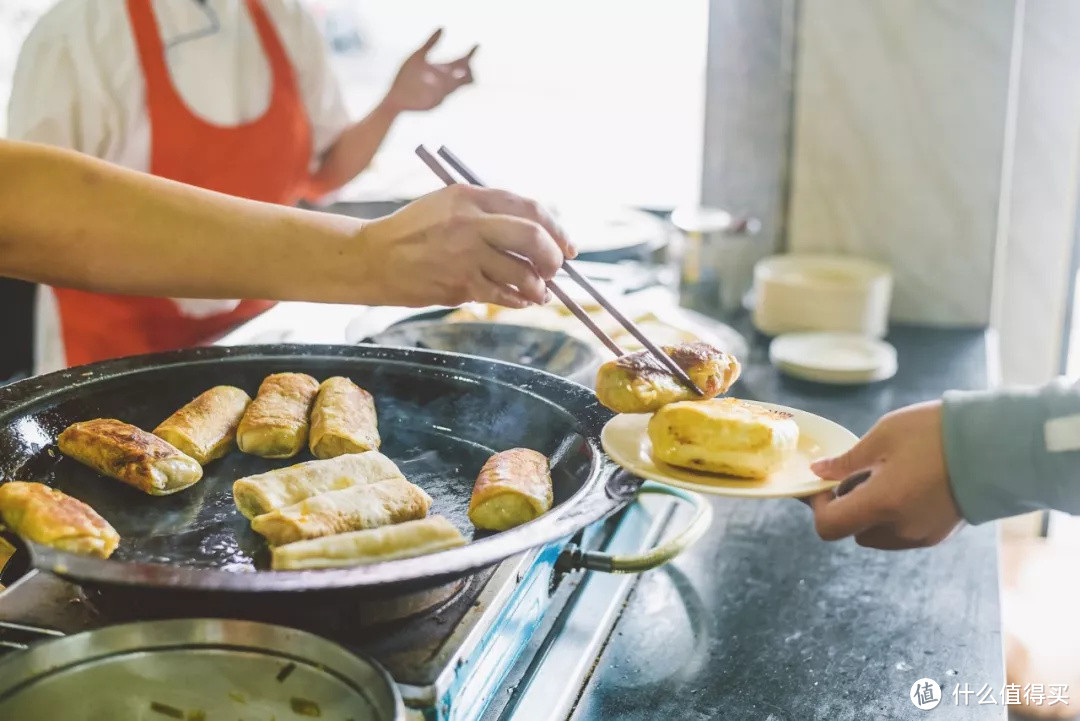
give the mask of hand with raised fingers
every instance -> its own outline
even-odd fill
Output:
[[[475,46],[461,57],[448,63],[432,63],[426,58],[441,36],[442,30],[438,29],[422,45],[407,58],[400,68],[383,103],[397,112],[430,110],[441,104],[447,96],[459,88],[473,82],[471,61],[479,46]]]

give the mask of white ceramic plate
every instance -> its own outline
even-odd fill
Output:
[[[782,467],[764,479],[744,479],[674,467],[653,459],[647,427],[651,414],[620,414],[606,424],[601,435],[602,447],[614,462],[631,473],[661,483],[700,493],[743,498],[795,498],[808,496],[834,487],[837,482],[820,480],[810,469],[810,463],[815,460],[840,454],[849,449],[858,440],[854,434],[834,422],[810,413],[774,404],[756,403],[763,407],[790,413],[799,427],[800,437],[797,450]]]
[[[898,371],[896,349],[885,341],[856,334],[832,333],[793,333],[779,336],[770,344],[770,361],[783,372],[793,376],[817,382],[846,385],[872,383],[890,378]]]

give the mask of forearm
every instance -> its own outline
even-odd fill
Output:
[[[1043,508],[1050,508],[1080,514],[1080,386],[1061,379],[1040,389],[976,393],[950,393],[945,396],[943,408],[943,435],[951,483],[960,510],[968,521],[976,523]]]
[[[309,198],[316,199],[343,186],[368,167],[399,113],[385,100],[363,119],[347,128],[324,154],[318,169],[311,178],[308,192]]]
[[[86,156],[38,145],[0,141],[0,274],[49,284],[103,292],[181,297],[297,299],[332,302],[376,302],[380,292],[355,244],[362,243],[359,220],[237,199],[113,166]]]

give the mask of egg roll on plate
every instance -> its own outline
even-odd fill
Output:
[[[102,474],[123,482],[151,495],[167,495],[187,488],[201,479],[202,471],[200,464],[164,440],[135,426],[113,419],[97,419],[72,424],[59,435],[58,444],[61,453],[90,467]]]
[[[333,377],[322,382],[311,413],[310,450],[315,457],[325,459],[349,453],[357,453],[379,449],[381,440],[377,428],[377,418],[373,397],[346,377]]]
[[[536,451],[524,448],[516,448],[494,454],[483,466],[474,485],[468,512],[469,519],[478,529],[501,531],[523,524],[550,510],[553,500],[552,482],[547,457]]]
[[[352,486],[343,489],[325,492],[292,505],[257,516],[252,521],[252,529],[264,536],[271,545],[282,545],[296,541],[340,533],[377,527],[426,517],[432,499],[421,489],[403,478],[392,478],[369,484]]]
[[[310,410],[319,388],[318,382],[310,376],[302,373],[280,373],[267,376],[261,384],[255,399],[250,403],[241,420],[237,432],[237,443],[242,452],[267,458],[291,458],[301,451],[307,442]]]
[[[4,525],[20,537],[67,552],[107,559],[117,547],[120,537],[110,524],[88,505],[60,491],[39,483],[12,481],[0,485],[0,519]]]
[[[655,460],[682,468],[747,478],[762,479],[781,467],[787,458],[797,450],[800,429],[791,414],[733,398],[723,398],[700,402],[688,401],[665,405],[649,419],[647,431],[652,447],[652,455]]]
[[[249,519],[299,502],[322,493],[395,478],[405,479],[403,475],[391,459],[375,450],[363,453],[342,455],[331,459],[310,461],[237,480],[233,485],[233,493],[235,504],[242,514]]]
[[[233,386],[221,385],[207,390],[171,415],[154,430],[154,434],[171,444],[203,465],[226,455],[235,442],[237,427],[251,400],[246,392]]]
[[[333,535],[315,539],[298,541],[272,549],[272,569],[277,570],[296,570],[329,568],[362,565],[423,555],[465,545],[466,540],[459,530],[443,516],[436,515],[394,525]]]

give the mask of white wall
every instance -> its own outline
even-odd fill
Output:
[[[925,0],[891,3],[860,0],[802,0],[798,40],[792,194],[788,222],[792,250],[851,252],[890,263],[897,276],[894,319],[948,325],[993,324],[1000,332],[1004,383],[1042,383],[1059,372],[1077,204],[1077,177],[1080,161],[1080,4],[1069,0]]]
[[[989,321],[993,259],[1004,151],[1014,7],[1013,0],[924,0],[901,2],[854,0],[802,0],[797,45],[795,127],[791,201],[788,222],[790,246],[793,251],[836,251],[873,257],[892,265],[896,276],[894,319],[938,324],[983,324]]]
[[[1000,332],[1003,349],[1003,375],[1009,383],[1038,384],[1059,373],[1071,257],[1075,234],[1078,171],[1080,167],[1080,4],[1072,0],[1027,0],[1024,7],[1023,32],[1006,241],[1000,261],[997,307],[994,321]]]

